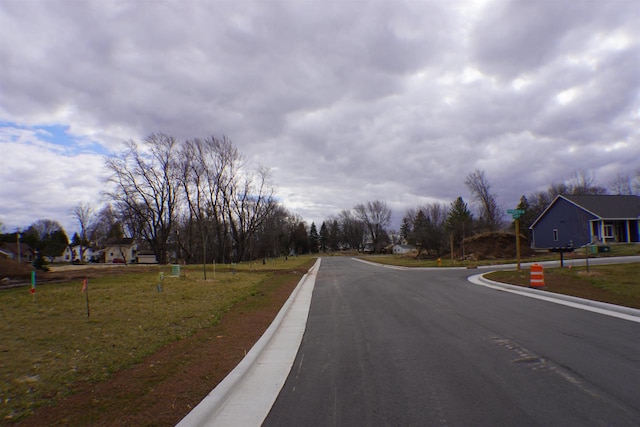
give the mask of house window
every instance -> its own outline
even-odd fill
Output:
[[[613,232],[613,225],[604,225],[604,237],[607,238],[612,238],[614,237]]]
[[[553,229],[553,239],[554,241],[558,241],[559,239],[558,229]]]

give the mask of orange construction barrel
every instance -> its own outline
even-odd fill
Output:
[[[537,264],[533,264],[530,268],[530,288],[542,288],[545,286],[544,279],[544,270],[542,265]]]

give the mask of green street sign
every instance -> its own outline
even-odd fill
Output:
[[[523,215],[525,212],[525,210],[521,209],[511,209],[507,210],[508,213],[514,215]]]

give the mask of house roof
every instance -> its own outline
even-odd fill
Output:
[[[556,203],[558,199],[562,198],[584,210],[591,213],[599,219],[640,219],[640,197],[632,195],[558,195],[536,219],[529,228],[533,229],[536,225]]]
[[[18,244],[15,242],[3,242],[5,243],[0,243],[0,247],[1,247],[7,251],[11,252],[13,254],[17,255],[18,251]],[[20,242],[20,250],[22,254],[24,254],[33,253],[33,249],[27,244],[22,242]]]
[[[125,245],[129,245],[133,244],[134,240],[133,238],[120,238],[122,239],[114,238],[110,238],[105,241],[105,246]]]
[[[632,195],[567,195],[560,196],[593,214],[601,219],[635,219],[640,218],[640,197]]]

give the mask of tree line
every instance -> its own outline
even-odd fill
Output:
[[[89,204],[80,203],[71,212],[77,221],[80,232],[74,234],[71,245],[80,245],[80,251],[91,242],[97,245],[129,239],[138,241],[141,248],[147,248],[154,252],[159,263],[182,260],[188,263],[225,263],[285,255],[347,250],[382,252],[393,243],[413,244],[420,251],[440,256],[451,248],[460,248],[464,239],[476,233],[509,229],[512,223],[505,220],[505,211],[483,170],[476,170],[466,176],[465,184],[471,196],[474,211],[461,196],[449,203],[433,203],[406,209],[398,232],[390,228],[392,213],[386,202],[379,200],[363,202],[325,219],[318,230],[315,222],[310,225],[277,202],[267,168],[251,168],[246,159],[228,137],[180,140],[162,133],[154,133],[139,141],[129,140],[122,151],[104,160],[109,172],[107,196],[108,202],[98,212]],[[558,194],[640,194],[640,170],[633,176],[618,176],[608,189],[597,185],[592,174],[577,171],[569,180],[552,184],[545,190],[523,195],[517,208],[526,211],[520,220],[523,233]],[[59,256],[68,244],[68,237],[58,222],[50,220],[39,220],[22,233],[22,240],[49,257]],[[16,241],[16,233],[0,234],[1,241]]]
[[[322,223],[318,238],[311,237],[315,232],[315,223],[309,232],[310,252],[345,249],[366,250],[381,252],[392,243],[407,243],[415,246],[420,257],[424,252],[439,256],[450,250],[464,249],[463,244],[464,239],[479,233],[512,230],[513,222],[504,219],[506,211],[493,190],[485,171],[476,170],[466,176],[465,184],[475,205],[474,214],[466,201],[461,196],[449,203],[434,203],[407,209],[403,217],[398,234],[386,228],[392,213],[384,201],[368,202],[343,211],[335,217],[329,218]],[[522,232],[529,238],[529,228],[538,217],[558,195],[601,195],[605,194],[640,195],[640,170],[633,176],[618,175],[608,189],[597,185],[594,175],[584,171],[577,171],[566,181],[551,184],[546,190],[534,192],[521,197],[517,208],[526,211],[520,219]]]
[[[118,219],[124,234],[141,239],[156,255],[159,263],[167,263],[172,257],[191,262],[236,262],[263,256],[275,256],[287,251],[290,241],[287,232],[298,219],[276,201],[267,169],[261,168],[251,169],[244,157],[230,139],[213,137],[180,141],[169,135],[156,132],[139,142],[129,140],[124,151],[106,159],[111,189],[106,193],[111,202],[110,208]]]

